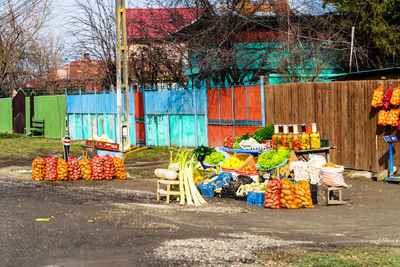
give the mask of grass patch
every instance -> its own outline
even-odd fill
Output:
[[[17,135],[9,134],[0,134],[0,158],[10,158],[14,159],[25,158],[31,158],[36,155],[45,156],[52,154],[63,154],[63,144],[61,140],[57,139],[52,139],[36,137],[34,138]],[[75,156],[82,155],[82,150],[79,145],[83,141],[71,141],[70,154]]]
[[[329,266],[348,266],[352,267],[365,266],[400,266],[400,249],[396,248],[370,248],[366,249],[354,248],[348,248],[333,252],[315,252],[308,256],[303,258],[299,258],[292,262],[296,266],[322,266],[320,267]]]
[[[260,254],[257,258],[256,263],[266,266],[284,266],[313,267],[344,266],[348,267],[371,266],[400,266],[400,248],[377,247],[375,248],[348,248],[336,250],[314,251],[298,248],[290,248],[266,251]]]

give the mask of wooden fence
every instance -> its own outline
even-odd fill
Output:
[[[296,124],[316,122],[322,138],[329,138],[330,145],[337,146],[337,150],[333,150],[331,154],[331,161],[341,164],[348,168],[363,169],[377,171],[382,170],[388,167],[388,146],[383,140],[383,135],[395,135],[400,139],[400,132],[395,128],[377,126],[377,115],[380,109],[372,108],[370,104],[372,98],[373,90],[382,84],[386,92],[391,84],[395,87],[400,84],[400,80],[370,80],[362,81],[284,84],[265,85],[265,111],[266,123],[283,124]],[[394,165],[400,167],[400,153],[395,153],[400,144],[395,144]]]

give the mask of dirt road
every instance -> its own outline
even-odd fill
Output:
[[[263,250],[277,248],[310,247],[315,248],[361,246],[391,246],[400,247],[400,233],[398,205],[400,201],[400,185],[372,181],[350,180],[346,181],[350,187],[345,194],[345,198],[350,199],[353,204],[343,206],[317,207],[313,209],[285,210],[272,210],[261,207],[249,206],[244,202],[229,199],[207,198],[208,205],[200,207],[182,207],[175,203],[167,205],[155,201],[155,184],[154,180],[94,181],[45,183],[12,178],[0,175],[0,231],[1,235],[0,252],[0,266],[167,266],[176,264],[183,265],[253,265],[257,253]],[[50,222],[37,222],[36,218],[50,218]]]

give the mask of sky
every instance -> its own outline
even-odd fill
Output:
[[[64,43],[67,48],[71,48],[72,44],[72,38],[66,33],[71,26],[66,23],[70,15],[79,12],[74,6],[75,0],[53,0],[53,5],[52,18],[50,22],[48,23],[48,27],[45,29],[46,33],[50,33],[56,36],[62,36]],[[129,8],[141,7],[145,7],[144,4],[145,0],[126,0],[126,7]],[[68,55],[68,53],[65,53],[64,61],[67,62],[75,60],[77,56],[72,55]]]
[[[74,6],[75,0],[53,0],[53,18],[50,22],[48,28],[46,28],[46,32],[49,32],[57,36],[63,36],[64,43],[66,47],[71,49],[72,43],[72,38],[66,34],[66,30],[67,32],[71,26],[66,23],[69,15],[79,12]],[[320,14],[324,12],[322,6],[323,0],[286,0],[292,9],[304,13],[312,14],[316,15]],[[139,7],[144,8],[146,0],[126,0],[126,8],[135,8]],[[68,56],[66,52],[64,59],[66,63],[70,61],[77,60],[78,55],[69,55]]]

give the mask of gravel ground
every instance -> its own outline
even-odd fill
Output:
[[[297,245],[309,244],[312,242],[296,241],[286,241],[258,235],[254,235],[244,232],[242,233],[222,233],[214,238],[192,238],[180,240],[178,239],[166,241],[159,247],[154,250],[155,256],[163,260],[167,260],[171,262],[185,262],[190,265],[212,265],[216,264],[221,265],[228,265],[232,263],[253,263],[257,252],[268,249],[273,249]]]

